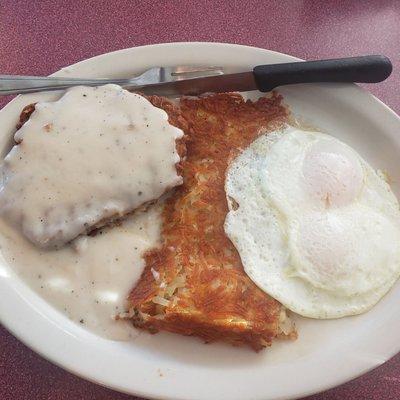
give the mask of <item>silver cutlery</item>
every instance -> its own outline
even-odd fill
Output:
[[[173,95],[198,95],[203,93],[216,92],[248,91],[255,90],[266,92],[283,85],[302,83],[331,82],[359,82],[374,83],[384,81],[392,73],[392,64],[387,57],[379,55],[368,55],[368,56],[275,64],[255,66],[252,71],[230,74],[221,67],[195,66],[157,67],[149,69],[142,74],[133,78],[125,79],[88,79],[45,77],[32,77],[5,75],[0,75],[0,95],[28,93],[40,91],[56,90],[78,85],[99,86],[108,83],[118,84],[131,91],[168,96]]]
[[[156,84],[167,82],[173,82],[185,79],[192,79],[218,75],[222,75],[224,71],[223,67],[213,66],[186,66],[185,65],[172,67],[154,67],[147,70],[141,74],[130,78],[95,79],[81,78],[53,77],[25,76],[17,75],[0,75],[0,95],[6,95],[30,93],[42,91],[48,91],[66,89],[70,87],[81,85],[90,86],[99,86],[107,84],[116,84],[128,89],[139,88],[145,85]]]

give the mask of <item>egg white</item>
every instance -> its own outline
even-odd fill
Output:
[[[378,302],[397,280],[400,274],[400,214],[398,202],[387,183],[351,148],[333,137],[317,132],[310,132],[288,127],[282,131],[260,136],[232,162],[227,172],[225,187],[229,208],[225,223],[225,232],[239,252],[246,273],[263,290],[294,312],[311,318],[333,318],[363,313]]]

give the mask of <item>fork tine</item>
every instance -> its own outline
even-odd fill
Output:
[[[209,72],[209,73],[213,72],[218,73],[218,72],[222,74],[223,72],[223,67],[217,66],[174,66],[176,67],[171,67],[171,75],[181,75],[185,74]]]
[[[183,66],[161,67],[154,67],[147,70],[142,74],[131,79],[131,81],[138,85],[151,84],[197,78],[224,74],[224,70],[223,67],[211,66],[202,66],[197,65],[195,66]]]

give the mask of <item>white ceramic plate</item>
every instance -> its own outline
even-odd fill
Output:
[[[116,342],[101,338],[76,325],[50,306],[19,279],[0,257],[0,317],[3,324],[27,345],[53,362],[82,377],[118,390],[146,397],[177,400],[248,399],[256,400],[295,398],[327,389],[351,379],[383,363],[400,350],[400,320],[397,315],[400,302],[400,288],[399,284],[371,311],[361,316],[328,321],[298,319],[299,340],[292,342],[277,342],[270,348],[257,354],[246,348],[235,348],[222,344],[203,345],[198,339],[169,334],[150,335],[144,332],[131,342]],[[351,144],[375,167],[388,170],[395,184],[394,190],[399,194],[400,170],[400,119],[387,107],[367,92],[354,85],[313,85],[290,86],[280,90],[296,115]],[[88,77],[128,77],[151,66],[187,64],[204,64],[230,66],[242,70],[261,64],[293,61],[293,57],[262,49],[226,44],[202,43],[176,43],[132,48],[103,55],[84,61],[59,71],[56,75]],[[0,112],[1,139],[0,148],[4,155],[22,106],[34,101],[56,98],[57,93],[29,95],[15,99]]]

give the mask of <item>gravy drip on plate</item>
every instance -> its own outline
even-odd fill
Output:
[[[39,247],[48,248],[59,247],[95,226],[101,225],[107,220],[117,218],[135,209],[145,203],[158,198],[169,189],[182,183],[182,178],[177,174],[176,165],[180,160],[176,150],[176,140],[182,137],[182,131],[168,123],[168,117],[165,111],[155,107],[144,97],[129,92],[116,85],[107,85],[97,88],[75,87],[67,91],[57,102],[36,103],[35,110],[28,120],[15,134],[16,144],[5,159],[1,167],[0,198],[0,215],[20,229],[27,238]]]
[[[71,243],[58,250],[49,250],[37,248],[12,227],[0,220],[0,243],[2,256],[13,271],[19,275],[29,286],[49,303],[77,323],[102,336],[117,340],[126,340],[138,334],[128,321],[114,321],[113,316],[124,311],[126,298],[140,276],[144,267],[143,252],[158,245],[160,233],[160,205],[153,205],[146,211],[138,211],[133,215],[128,217],[121,225],[103,229],[94,236],[81,236]]]

